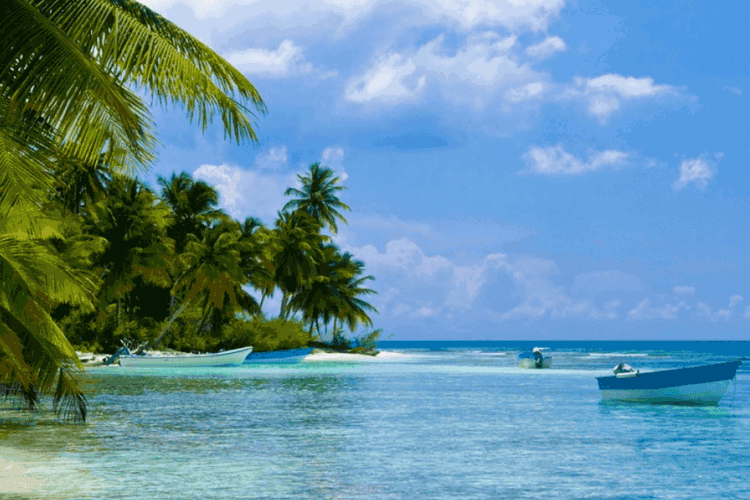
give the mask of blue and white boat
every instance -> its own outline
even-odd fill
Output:
[[[517,356],[518,366],[521,368],[551,368],[552,358],[542,356],[541,366],[540,367],[537,358],[537,352],[541,357],[541,349],[535,348],[531,351],[522,351]]]
[[[641,372],[623,364],[615,366],[615,376],[597,377],[603,400],[652,403],[691,404],[700,405],[716,405],[726,392],[730,383],[735,377],[737,369],[742,364],[739,360],[708,365],[651,372]]]
[[[200,354],[194,355],[190,354],[170,355],[132,355],[125,349],[128,354],[119,355],[119,359],[121,367],[146,368],[185,368],[239,366],[253,349],[252,347],[246,347],[237,349],[210,354]],[[117,356],[120,350],[114,355]]]
[[[259,352],[252,352],[244,359],[244,364],[269,363],[281,363],[288,364],[301,362],[305,357],[311,353],[312,348],[301,348],[297,349]]]

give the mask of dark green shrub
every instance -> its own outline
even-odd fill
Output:
[[[270,320],[262,319],[248,320],[237,318],[225,325],[222,331],[222,337],[217,348],[226,350],[249,346],[253,346],[255,352],[292,349],[306,347],[309,339],[309,335],[300,322],[293,320],[274,319]]]

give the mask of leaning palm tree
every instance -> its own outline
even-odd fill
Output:
[[[338,177],[334,177],[334,173],[330,168],[322,167],[316,162],[309,166],[309,175],[297,175],[303,189],[288,188],[284,194],[298,197],[291,200],[284,206],[284,210],[301,210],[307,213],[322,226],[327,225],[335,235],[337,231],[336,219],[346,223],[345,219],[338,210],[351,210],[348,206],[339,200],[336,193],[347,188],[337,184],[342,180]]]
[[[155,102],[185,105],[189,120],[196,119],[204,129],[219,115],[226,135],[239,141],[257,140],[251,121],[251,107],[262,114],[266,109],[255,87],[239,72],[206,45],[146,7],[131,0],[5,0],[0,3],[0,121],[0,274],[0,384],[33,406],[39,392],[51,391],[58,368],[80,366],[69,343],[46,314],[48,305],[56,301],[86,302],[85,288],[64,263],[45,253],[40,242],[48,229],[36,221],[42,201],[53,188],[52,174],[57,157],[75,158],[90,165],[104,158],[104,163],[119,169],[143,169],[153,159],[155,144],[149,110],[136,91],[146,92]],[[73,397],[77,405],[65,407],[85,416],[84,400],[68,369],[58,375],[58,395]],[[22,227],[21,231],[10,231],[9,227]]]

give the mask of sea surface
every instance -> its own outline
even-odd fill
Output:
[[[263,365],[205,369],[139,369],[114,367],[90,368],[86,380],[90,414],[86,424],[60,424],[42,414],[31,417],[0,411],[0,499],[664,499],[750,499],[750,342],[516,342],[382,342],[378,357],[314,354],[297,366]],[[700,365],[744,357],[745,361],[721,403],[712,407],[602,403],[595,377],[610,374],[613,366],[623,361],[644,371]],[[551,370],[518,369],[515,355],[538,345],[553,361]]]

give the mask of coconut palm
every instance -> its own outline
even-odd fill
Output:
[[[282,292],[282,298],[279,317],[287,319],[292,309],[288,307],[290,298],[302,288],[306,281],[314,272],[321,242],[328,238],[320,234],[320,225],[309,215],[303,211],[298,210],[292,213],[284,212],[279,212],[272,238],[270,244],[273,257],[274,282]]]
[[[237,307],[252,313],[258,313],[260,308],[254,298],[242,288],[250,280],[243,271],[242,262],[243,243],[239,224],[235,221],[227,221],[206,230],[202,241],[190,234],[186,248],[186,252],[192,261],[187,274],[175,287],[179,290],[185,290],[183,304],[193,303],[202,305],[202,318],[196,333],[201,334],[211,314],[217,311],[223,312],[225,317]]]
[[[9,120],[19,124],[30,110],[40,113],[57,132],[61,143],[71,155],[93,163],[103,151],[107,156],[107,163],[136,165],[144,165],[152,158],[154,145],[148,108],[132,88],[142,88],[161,104],[176,103],[185,104],[190,119],[197,119],[205,129],[216,114],[220,115],[226,134],[238,140],[256,139],[246,103],[264,113],[264,105],[256,89],[242,74],[204,44],[161,16],[133,0],[7,0],[0,3],[0,18],[5,21],[0,42],[0,90],[10,103]]]
[[[216,208],[219,201],[218,191],[212,186],[202,181],[195,181],[190,174],[183,172],[176,176],[174,172],[168,180],[159,175],[158,184],[162,187],[161,194],[162,198],[172,210],[173,220],[167,231],[169,236],[175,241],[175,251],[180,254],[184,249],[188,235],[193,234],[196,238],[201,239],[204,230],[215,221],[226,220],[228,216],[221,210]]]
[[[129,295],[136,285],[136,278],[141,282],[169,288],[171,284],[168,271],[172,264],[173,243],[166,235],[166,229],[171,220],[171,213],[165,203],[158,200],[154,193],[138,181],[124,176],[116,175],[109,184],[105,198],[91,207],[87,225],[88,233],[102,238],[108,242],[106,248],[100,255],[96,262],[103,284],[100,297],[106,304],[117,302],[119,320],[120,304],[125,301],[126,309],[130,304]]]
[[[375,279],[371,276],[363,276],[364,264],[360,261],[354,260],[352,255],[347,252],[342,255],[335,245],[329,244],[322,247],[314,274],[293,298],[292,305],[303,312],[303,319],[310,322],[310,333],[312,337],[313,326],[320,333],[319,320],[327,325],[332,319],[334,334],[337,330],[336,321],[340,320],[346,323],[353,332],[358,325],[372,326],[372,322],[366,311],[378,311],[359,296],[378,293],[362,286],[365,281]]]
[[[342,180],[338,177],[334,177],[334,172],[329,168],[321,166],[318,161],[309,166],[309,175],[297,175],[303,189],[288,188],[284,194],[298,197],[291,200],[284,206],[284,210],[301,210],[307,213],[322,226],[327,224],[333,233],[337,233],[336,219],[346,223],[345,219],[338,210],[351,210],[348,206],[339,200],[336,193],[347,188],[337,184]]]
[[[99,160],[94,164],[85,162],[76,158],[61,158],[56,165],[55,172],[56,185],[54,198],[58,199],[67,210],[74,214],[78,214],[86,203],[94,203],[102,196],[111,177],[111,168],[104,164],[104,155],[101,155]]]
[[[101,159],[116,168],[142,168],[151,161],[155,144],[148,108],[134,88],[150,93],[154,102],[185,105],[189,120],[196,119],[204,129],[219,114],[226,135],[239,141],[256,140],[249,107],[263,114],[265,107],[255,88],[244,76],[204,44],[143,5],[130,0],[6,0],[0,3],[0,18],[4,24],[0,34],[0,272],[3,276],[0,294],[0,383],[34,406],[38,392],[51,390],[58,367],[80,366],[68,342],[46,314],[44,303],[58,301],[87,302],[78,276],[38,242],[50,231],[36,217],[42,201],[52,188],[55,161],[64,156],[92,166]],[[57,395],[75,403],[63,407],[85,417],[85,401],[68,369],[58,375]]]

